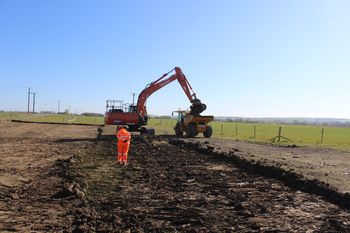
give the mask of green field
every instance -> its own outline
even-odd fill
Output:
[[[267,143],[272,142],[271,139],[278,135],[279,127],[283,128],[280,135],[287,138],[291,141],[282,139],[277,143],[286,144],[291,144],[312,146],[333,147],[344,149],[350,149],[350,127],[335,127],[325,126],[303,125],[273,124],[251,123],[221,122],[214,121],[210,123],[213,129],[213,137],[235,139],[248,141],[263,142]],[[0,114],[0,119],[7,120],[19,120],[41,122],[79,123],[82,124],[103,124],[103,117],[86,116],[63,114],[54,114],[50,115],[40,114],[36,114],[12,113],[4,112]],[[148,126],[149,127],[155,128],[157,134],[174,134],[173,128],[177,121],[173,119],[150,119]],[[322,129],[324,130],[323,141],[322,140]]]
[[[210,123],[213,129],[213,137],[237,139],[240,140],[260,142],[272,142],[271,139],[277,136],[279,131],[279,127],[281,127],[281,136],[291,140],[281,139],[280,144],[291,144],[313,146],[333,147],[345,149],[350,149],[350,127],[339,127],[307,125],[270,124],[254,123],[219,122],[215,121]],[[151,119],[149,125],[155,128],[157,133],[175,134],[173,128],[176,123],[176,121],[172,119]],[[322,142],[322,128],[324,132]],[[254,134],[254,126],[255,128],[255,137]]]
[[[20,120],[24,121],[45,122],[54,122],[63,123],[94,124],[101,124],[105,123],[103,117],[88,116],[84,116],[71,114],[35,114],[15,113],[11,113],[5,112],[7,113],[0,113],[0,119],[7,120]]]

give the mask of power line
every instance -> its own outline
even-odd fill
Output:
[[[13,86],[9,86],[5,87],[7,86],[4,86],[0,87],[0,89],[8,89],[6,90],[13,89],[27,89],[28,87]]]
[[[43,91],[47,91],[62,92],[71,92],[88,93],[103,93],[106,91],[101,89],[102,90],[90,89],[91,90],[83,89],[65,89],[45,87],[35,87],[35,89]]]

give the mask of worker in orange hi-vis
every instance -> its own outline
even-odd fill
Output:
[[[130,144],[131,136],[124,126],[118,126],[117,129],[117,136],[118,142],[117,146],[118,150],[117,163],[127,165],[128,153]]]

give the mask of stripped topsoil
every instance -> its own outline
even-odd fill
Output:
[[[213,152],[210,148],[205,150],[200,146],[181,142],[163,137],[151,139],[133,135],[129,158],[130,164],[126,167],[117,165],[115,159],[115,138],[111,129],[103,128],[96,132],[96,127],[80,126],[43,125],[27,128],[26,124],[6,123],[6,129],[18,129],[18,135],[9,135],[3,127],[0,132],[1,172],[0,179],[0,231],[67,232],[252,232],[350,232],[350,215],[341,203],[333,204],[326,197],[327,193],[308,192],[297,185],[290,185],[277,175],[268,177],[264,172],[254,172],[254,163],[239,166],[240,162],[229,154]],[[19,139],[23,134],[22,128],[27,135],[24,140]],[[261,170],[270,169],[262,166]]]

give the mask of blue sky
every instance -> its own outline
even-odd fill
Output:
[[[145,86],[176,66],[181,67],[197,95],[208,107],[205,113],[220,116],[266,117],[327,117],[350,118],[350,109],[348,105],[350,98],[350,1],[344,0],[301,0],[281,1],[277,0],[213,1],[200,0],[186,1],[88,1],[0,0],[0,109],[26,111],[28,86],[37,94],[37,110],[57,110],[57,104],[60,99],[62,109],[70,107],[72,112],[104,112],[106,99],[119,99],[132,102],[132,93],[140,93]],[[179,84],[174,82],[155,93],[148,100],[147,107],[150,114],[169,115],[175,109],[188,108],[189,103]]]

